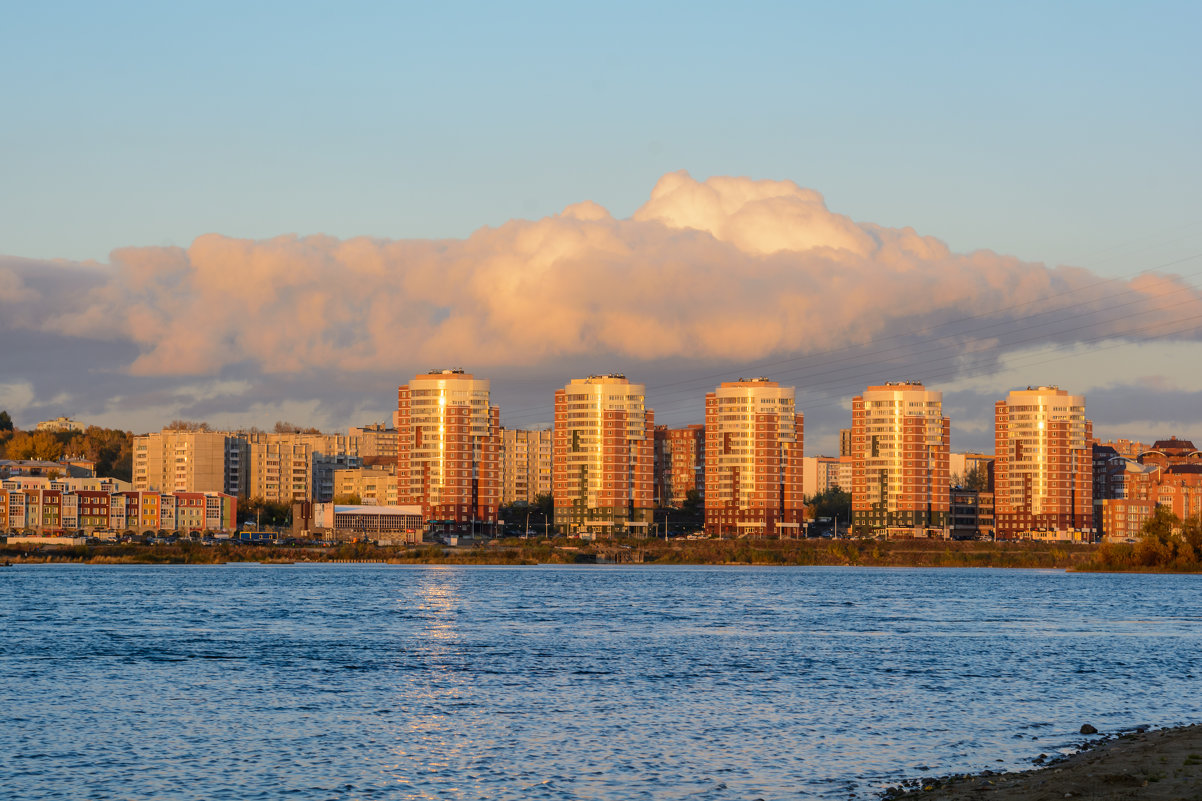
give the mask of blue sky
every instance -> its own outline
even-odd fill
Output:
[[[0,38],[3,122],[0,130],[0,254],[26,260],[108,261],[114,248],[187,246],[204,233],[257,240],[287,234],[396,239],[464,238],[483,226],[543,218],[581,201],[595,201],[619,219],[632,216],[667,172],[791,181],[822,193],[830,209],[858,221],[938,237],[957,253],[985,249],[1031,262],[1080,265],[1103,277],[1125,277],[1164,265],[1198,287],[1202,252],[1202,57],[1196,43],[1202,12],[1198,3],[506,4],[210,3],[7,3]],[[37,416],[56,410],[127,425],[159,426],[171,406],[81,408],[79,390],[10,359],[0,363],[1,400]],[[387,410],[389,398],[334,412],[279,386],[254,400],[259,415],[313,414],[319,424],[346,425],[348,415]],[[1129,365],[1132,379],[1173,378],[1177,392],[1202,390],[1169,367],[1136,369],[1200,355],[1193,344],[1122,352],[1105,363]],[[199,377],[211,387],[252,380],[224,369]],[[572,377],[546,369],[539,392]],[[399,383],[391,373],[370,386]]]
[[[463,236],[482,225],[552,213],[577,200],[594,200],[621,217],[633,211],[664,172],[788,179],[823,192],[832,208],[858,219],[935,234],[959,250],[989,248],[1035,260],[1080,260],[1101,248],[1198,220],[1202,171],[1201,59],[1193,36],[1202,20],[1197,3],[659,4],[158,4],[11,4],[0,37],[8,123],[0,130],[5,190],[0,197],[0,248],[11,255],[103,260],[114,246],[188,243],[202,233],[263,237],[292,232],[393,237]]]

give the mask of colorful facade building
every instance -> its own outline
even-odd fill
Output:
[[[804,418],[795,408],[795,389],[762,377],[725,382],[706,396],[705,465],[705,529],[708,534],[719,536],[799,537],[805,510],[804,484]]]
[[[654,412],[645,406],[645,387],[632,383],[622,374],[604,374],[574,380],[556,392],[553,440],[553,478],[554,524],[558,532],[566,534],[589,533],[594,534],[649,533],[654,511]]]
[[[1006,401],[998,401],[995,406],[995,454],[994,479],[996,529],[999,538],[1090,539],[1093,534],[1093,474],[1092,423],[1085,418],[1085,398],[1050,385],[1011,391]]]
[[[864,533],[881,532],[889,536],[946,535],[950,528],[949,463],[950,422],[942,413],[941,392],[928,390],[919,382],[897,382],[868,387],[863,394],[853,399],[853,447],[852,526]]]
[[[19,532],[32,531],[39,534],[90,533],[97,531],[131,531],[137,534],[162,531],[187,533],[216,532],[232,532],[237,528],[236,498],[223,493],[160,493],[140,491],[75,490],[44,487],[0,488],[0,529]]]
[[[539,496],[552,494],[553,454],[553,433],[551,429],[539,430],[502,429],[502,476],[501,505],[509,505],[519,503],[534,504]]]
[[[690,490],[704,496],[705,446],[705,425],[695,424],[682,428],[670,428],[666,426],[656,426],[654,434],[654,464],[656,503],[658,507],[679,508],[685,503]]]
[[[399,505],[418,505],[432,529],[447,532],[493,532],[496,526],[501,494],[501,434],[499,408],[490,404],[490,381],[478,379],[460,369],[449,369],[418,375],[409,384],[399,387],[397,423],[398,438],[397,475]]]

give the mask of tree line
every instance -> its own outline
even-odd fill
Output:
[[[89,426],[82,431],[49,432],[45,431],[25,431],[15,428],[7,411],[0,411],[0,459],[58,461],[65,458],[81,458],[94,462],[97,476],[112,477],[128,481],[132,478],[132,432]]]
[[[1202,515],[1183,520],[1166,507],[1157,505],[1151,518],[1143,525],[1139,540],[1134,543],[1106,543],[1101,545],[1089,569],[1104,571],[1159,570],[1190,572],[1202,572]]]

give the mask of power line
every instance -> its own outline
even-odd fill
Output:
[[[1088,318],[1142,302],[1155,302],[1171,293],[1153,295],[1143,291],[1135,298],[1100,308],[1092,307],[1076,313],[1064,314],[1066,307],[1046,309],[1027,316],[993,323],[931,339],[911,341],[866,351],[861,350],[873,342],[857,346],[846,346],[822,353],[809,354],[780,361],[774,364],[797,366],[777,377],[786,378],[806,376],[804,391],[809,392],[834,384],[843,384],[870,373],[879,373],[881,364],[888,364],[888,354],[903,354],[922,349],[946,348],[998,327],[1031,329]],[[672,398],[696,392],[708,380],[727,378],[737,369],[709,376],[694,377],[647,388],[649,396],[655,389],[676,388],[659,395],[653,407],[666,411],[673,409]],[[1066,327],[1017,340],[1008,339],[993,346],[976,350],[970,354],[973,359],[987,358],[1029,342],[1052,338],[1063,338],[1077,331],[1089,329],[1097,323],[1090,322],[1082,325]],[[1112,317],[1110,323],[1127,320],[1197,302],[1196,296],[1191,295],[1174,303]],[[549,405],[541,404],[507,414],[507,422],[529,417],[529,413],[546,414]],[[1082,343],[1112,339],[1116,336],[1134,338],[1141,330],[1127,330],[1076,341]],[[1102,300],[1130,295],[1136,291],[1128,287],[1124,291],[1090,299],[1095,303]],[[816,358],[855,350],[851,359],[830,359],[815,363]],[[1027,325],[1022,325],[1051,314],[1059,315],[1054,319]],[[814,368],[835,365],[832,369],[813,373]],[[1014,333],[1013,329],[998,332],[999,337]],[[925,364],[929,361],[906,365],[908,369]],[[981,319],[983,314],[959,320]],[[822,381],[813,380],[822,376],[832,376]],[[934,361],[944,361],[947,357],[937,356]],[[752,372],[765,366],[760,364]]]

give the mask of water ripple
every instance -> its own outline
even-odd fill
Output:
[[[11,568],[0,577],[0,715],[0,768],[8,791],[18,798],[575,799],[864,799],[904,776],[1027,764],[1032,756],[1072,748],[1085,721],[1103,730],[1200,720],[1195,677],[1202,674],[1199,577],[1072,575],[1053,571],[899,570],[840,568],[417,568],[376,565],[103,568],[61,565]]]

